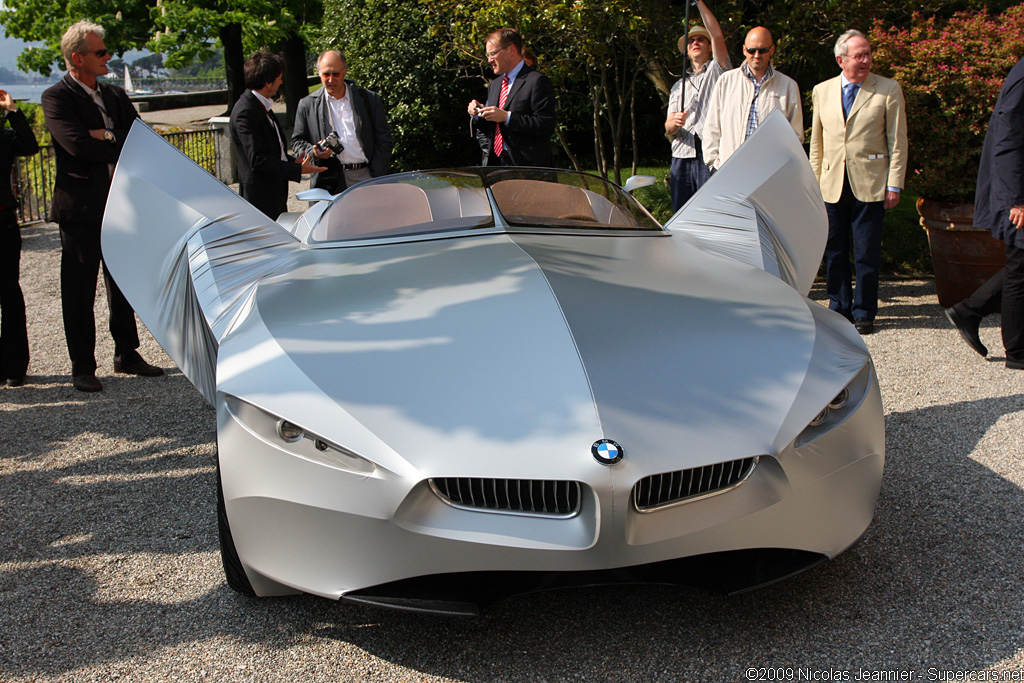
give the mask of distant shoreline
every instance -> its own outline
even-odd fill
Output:
[[[42,93],[57,81],[52,82],[36,84],[0,84],[0,88],[10,93],[16,101],[26,101],[36,103],[40,103]]]

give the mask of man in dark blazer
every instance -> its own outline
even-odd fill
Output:
[[[29,361],[29,350],[25,304],[19,281],[21,238],[16,212],[18,203],[8,181],[0,184],[0,318],[0,384],[16,387],[24,384]],[[0,119],[0,177],[9,178],[17,156],[37,155],[39,148],[35,135],[25,115],[19,110],[13,97],[6,91],[0,89],[0,109],[3,115]],[[10,121],[11,129],[4,128],[4,121]]]
[[[383,103],[378,94],[360,87],[345,78],[347,71],[347,61],[339,50],[327,50],[319,56],[317,67],[323,87],[300,100],[291,142],[293,151],[300,157],[310,154],[329,170],[313,175],[310,188],[323,188],[335,195],[361,180],[386,175],[389,171],[393,142]],[[333,133],[337,136],[337,144],[327,138]]]
[[[61,49],[68,71],[64,78],[42,94],[41,99],[47,127],[51,133],[56,159],[56,177],[50,218],[59,224],[62,248],[61,271],[61,292],[64,328],[71,362],[74,388],[86,392],[101,391],[102,386],[96,377],[94,301],[99,267],[101,263],[100,231],[113,170],[131,126],[138,115],[124,90],[97,80],[108,72],[107,63],[111,56],[104,43],[105,30],[97,24],[83,21],[71,26],[62,37]],[[139,341],[134,312],[103,264],[103,272],[110,314],[109,325],[115,344],[114,370],[120,373],[150,376],[163,375],[163,370],[146,363],[138,353]]]
[[[1005,243],[1006,266],[967,299],[946,310],[946,314],[970,346],[983,356],[988,353],[978,334],[981,319],[1002,305],[1002,337],[1006,355],[1005,366],[1011,369],[1024,369],[1024,59],[1020,59],[1010,72],[1002,88],[990,120],[983,147],[976,187],[974,225],[989,229],[994,237]]]
[[[522,58],[523,40],[516,29],[502,28],[488,36],[485,46],[488,63],[497,77],[490,83],[485,105],[473,99],[467,109],[483,153],[481,164],[485,166],[513,165],[549,167],[553,165],[551,139],[556,123],[556,101],[553,87],[549,79],[525,63]],[[507,94],[502,98],[503,89]]]
[[[288,181],[299,181],[303,173],[316,173],[326,169],[311,163],[307,158],[294,160],[287,155],[284,135],[272,110],[273,100],[282,84],[284,61],[277,55],[263,51],[255,51],[244,64],[243,73],[247,89],[233,107],[230,117],[231,135],[239,179],[240,195],[252,205],[274,220],[287,211]]]

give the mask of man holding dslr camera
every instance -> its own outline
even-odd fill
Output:
[[[388,173],[393,144],[384,106],[379,95],[345,80],[347,65],[344,55],[336,50],[328,50],[320,55],[317,68],[323,87],[302,99],[298,107],[291,143],[296,155],[303,156],[310,152],[319,164],[328,169],[311,176],[311,188],[323,188],[333,194],[340,193],[353,184]]]

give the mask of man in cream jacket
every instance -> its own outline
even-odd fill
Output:
[[[775,51],[774,40],[770,31],[763,27],[757,27],[748,32],[744,42],[745,61],[743,65],[726,73],[719,78],[711,98],[704,127],[703,150],[704,161],[712,169],[719,169],[773,109],[781,110],[790,122],[797,137],[803,142],[803,118],[799,88],[794,80],[775,70],[770,64]]]
[[[826,286],[830,307],[853,321],[860,334],[872,334],[877,307],[878,273],[880,264],[882,227],[885,210],[896,207],[906,174],[907,128],[904,98],[898,82],[871,73],[871,45],[861,31],[849,30],[839,37],[834,50],[841,74],[814,87],[812,95],[813,117],[810,147],[810,163],[818,180],[829,218],[829,234],[825,252]],[[851,234],[856,280],[854,292],[850,262]]]

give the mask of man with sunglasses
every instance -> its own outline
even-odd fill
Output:
[[[96,376],[94,303],[99,268],[102,263],[99,235],[113,171],[130,128],[138,115],[125,90],[98,80],[108,72],[107,63],[112,57],[104,43],[105,31],[100,25],[82,20],[68,28],[61,40],[61,49],[68,71],[64,78],[42,94],[41,101],[47,127],[51,134],[56,160],[56,176],[50,216],[59,226],[62,249],[60,281],[64,328],[72,367],[73,386],[79,391],[95,392],[103,389]],[[114,370],[119,373],[149,376],[162,376],[163,370],[144,361],[137,350],[140,345],[134,311],[102,264],[110,314],[109,326],[114,342]]]
[[[701,139],[704,131],[705,113],[713,90],[720,76],[731,67],[723,32],[717,20],[703,0],[697,0],[697,7],[705,26],[691,25],[687,37],[679,38],[679,51],[688,55],[692,67],[671,89],[665,128],[666,135],[671,142],[672,155],[670,186],[674,211],[678,210],[710,177],[710,171],[704,163]]]
[[[481,166],[513,165],[550,167],[554,164],[551,142],[556,123],[556,101],[553,85],[548,78],[528,65],[523,59],[524,43],[518,31],[511,28],[502,28],[490,34],[485,41],[487,61],[497,78],[490,82],[485,105],[474,99],[468,104],[467,110],[471,118],[471,128],[483,152]]]
[[[745,61],[743,65],[724,74],[717,82],[708,109],[703,148],[705,163],[712,169],[719,169],[773,109],[781,110],[790,122],[797,137],[803,142],[803,120],[799,88],[795,81],[772,67],[771,60],[775,52],[774,38],[768,28],[756,27],[748,32],[744,42]]]
[[[812,93],[813,114],[810,147],[810,162],[819,183],[829,218],[829,233],[825,251],[826,285],[830,308],[850,319],[861,334],[872,334],[876,315],[883,220],[885,211],[897,205],[906,174],[907,128],[904,98],[898,82],[871,73],[871,45],[861,31],[848,30],[837,39],[834,51],[841,74],[815,86]],[[854,290],[850,262],[851,235],[856,286]]]

